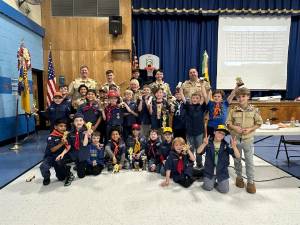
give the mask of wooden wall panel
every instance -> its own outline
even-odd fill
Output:
[[[123,91],[128,85],[131,74],[131,61],[127,55],[120,55],[114,58],[111,53],[112,49],[131,49],[131,38],[132,34],[131,29],[131,0],[120,0],[120,14],[122,17],[122,35],[115,37],[109,34],[109,30],[108,17],[98,18],[100,17],[53,17],[51,14],[51,0],[44,0],[41,6],[42,12],[42,25],[46,30],[43,46],[44,46],[44,63],[45,67],[44,76],[45,84],[47,77],[48,58],[49,50],[49,43],[51,42],[54,67],[56,76],[65,75],[65,82],[68,84],[77,77],[79,77],[79,67],[84,64],[89,67],[90,77],[95,79],[101,84],[105,82],[105,71],[109,69],[114,70],[117,84],[122,84]]]

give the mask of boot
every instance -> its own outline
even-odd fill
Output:
[[[244,182],[242,177],[236,177],[236,186],[240,188],[244,188],[245,186]]]
[[[254,183],[247,183],[247,185],[246,189],[248,193],[252,194],[256,193],[256,187]]]

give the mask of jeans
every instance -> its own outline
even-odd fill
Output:
[[[216,176],[215,176],[211,179],[204,177],[203,182],[203,186],[202,186],[204,190],[211,191],[214,187],[216,182],[216,189],[221,193],[225,193],[229,192],[229,179],[226,179],[220,182],[217,182],[216,180]]]
[[[203,138],[203,134],[199,134],[201,135],[193,136],[187,135],[187,141],[190,146],[191,146],[191,150],[195,155],[196,153],[196,161],[197,167],[203,167],[202,160],[202,156],[201,154],[197,154],[197,150],[200,145],[202,144]]]
[[[238,141],[237,147],[239,150],[241,155],[242,155],[242,151],[243,149],[245,160],[246,170],[247,182],[249,183],[253,183],[254,181],[254,169],[253,156],[254,150],[253,143],[253,139],[247,140],[246,141],[238,139],[237,141]],[[235,157],[234,162],[235,170],[236,174],[238,177],[242,177],[242,165],[241,158],[237,159]]]

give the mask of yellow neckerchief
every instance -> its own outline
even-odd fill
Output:
[[[246,109],[241,108],[239,105],[235,106],[234,109],[236,111],[243,111],[241,112],[246,111],[253,111],[255,108],[253,105],[249,104],[248,105],[246,108]]]
[[[134,154],[135,154],[139,153],[141,149],[141,145],[138,139],[139,138],[134,139],[136,140],[135,143],[133,150]]]

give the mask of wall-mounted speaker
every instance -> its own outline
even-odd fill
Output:
[[[111,34],[115,36],[122,34],[122,17],[120,16],[109,16],[109,34]]]

